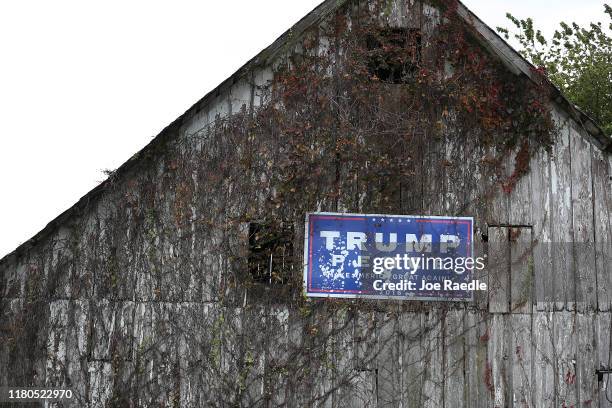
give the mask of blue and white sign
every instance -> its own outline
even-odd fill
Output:
[[[473,270],[485,268],[482,259],[473,259],[473,217],[448,217],[322,213],[313,213],[306,215],[304,284],[306,295],[312,297],[359,298],[420,300],[444,300],[465,301],[473,299],[473,291],[487,289],[481,282],[472,280]]]

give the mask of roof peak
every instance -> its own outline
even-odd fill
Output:
[[[140,158],[175,135],[183,124],[208,105],[217,96],[255,69],[271,62],[289,45],[297,41],[304,32],[330,15],[349,2],[358,0],[325,0],[280,36],[271,44],[246,63],[228,78],[202,98],[165,128],[148,144],[117,169],[113,175],[85,195],[74,205],[53,220],[32,238],[21,245],[0,260],[0,265],[6,263],[11,258],[19,255],[43,239],[57,227],[65,222],[75,213],[88,205],[101,194],[116,177],[126,172],[137,164]],[[491,52],[498,56],[508,69],[518,75],[525,75],[533,81],[537,81],[534,71],[535,67],[516,51],[509,44],[458,0],[451,0],[457,2],[457,14],[476,31],[483,45]],[[551,89],[552,100],[559,104],[583,129],[591,135],[598,147],[607,152],[612,152],[612,141],[592,119],[565,98],[559,90],[551,82],[547,81]]]

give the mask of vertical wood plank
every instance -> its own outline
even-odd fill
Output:
[[[553,333],[553,323],[552,312],[535,312],[533,316],[533,327],[534,347],[533,352],[534,364],[534,407],[549,408],[555,407],[555,352]]]
[[[491,189],[488,195],[487,208],[487,221],[488,225],[505,225],[509,224],[509,196],[504,190],[504,184],[511,174],[513,166],[512,157],[506,153],[500,151],[488,153],[493,156],[501,158],[501,168],[494,171],[499,174],[493,174],[490,179]]]
[[[477,164],[471,169],[471,185],[468,192],[468,198],[469,206],[466,213],[474,216],[474,258],[485,257],[488,249],[485,239],[488,239],[488,229],[486,217],[486,207],[488,183],[488,178],[483,170],[484,164],[481,163],[485,154],[484,148],[478,147],[474,148],[470,162]],[[474,306],[480,310],[487,310],[488,306],[488,291],[478,291],[474,293]],[[487,282],[487,273],[486,269],[479,270],[474,268],[473,273],[473,278],[482,282]]]
[[[476,259],[480,258],[486,262],[488,255],[488,229],[486,225],[483,225],[484,230],[478,228],[474,233],[474,247],[473,252],[475,260]],[[474,306],[477,310],[486,311],[488,308],[489,289],[484,291],[474,291]],[[489,279],[489,273],[488,268],[479,269],[475,267],[472,271],[472,279],[487,283]]]
[[[288,345],[292,361],[295,365],[306,364],[303,357],[295,350],[300,350],[305,347],[309,347],[307,343],[309,340],[305,334],[310,320],[308,315],[311,311],[307,309],[303,312],[299,309],[290,308],[288,327]],[[300,406],[308,403],[309,395],[304,389],[310,385],[306,384],[306,386],[299,376],[289,376],[288,383],[286,392],[288,405],[293,406]]]
[[[444,210],[444,199],[446,192],[446,172],[443,166],[440,165],[440,157],[444,157],[445,151],[444,141],[436,137],[429,137],[426,136],[425,155],[423,160],[424,168],[427,169],[422,180],[423,202],[422,206],[425,214],[432,215],[441,215]]]
[[[413,178],[401,182],[400,186],[401,208],[403,214],[420,214],[424,213],[423,204],[423,185],[418,182],[416,183],[412,180],[420,180],[422,183],[426,175],[430,170],[425,167],[424,162],[424,155],[427,150],[425,138],[422,132],[413,132],[412,140],[403,142],[398,153],[403,158],[410,157],[410,160],[406,162],[410,172],[414,174]]]
[[[269,311],[270,316],[267,320],[267,325],[266,329],[271,338],[265,343],[267,347],[267,354],[265,388],[264,391],[267,398],[269,395],[271,406],[282,406],[288,403],[290,396],[286,395],[285,391],[288,387],[288,379],[281,368],[286,365],[289,357],[289,312],[287,308],[279,306],[280,307],[271,307]]]
[[[106,406],[111,403],[112,392],[112,388],[110,384],[112,383],[112,366],[110,363],[104,362],[93,361],[88,363],[88,370],[90,374],[90,393],[89,391],[91,406]],[[48,387],[52,385],[47,384]]]
[[[532,225],[532,197],[530,193],[531,189],[531,178],[529,173],[517,180],[516,184],[510,193],[508,199],[508,209],[509,207],[508,223],[512,225],[520,225],[525,226]],[[521,150],[524,147],[520,146],[515,148],[510,158],[511,160],[511,169],[516,173],[517,161],[517,155],[524,154]]]
[[[379,407],[399,407],[401,402],[401,344],[397,335],[399,328],[398,320],[394,314],[382,313],[379,316],[378,344],[377,365],[377,399]]]
[[[496,408],[503,408],[509,405],[508,396],[508,391],[511,386],[507,358],[509,354],[508,346],[509,344],[506,329],[506,317],[509,315],[497,314],[493,314],[491,321],[491,328],[490,337],[488,345],[488,353],[490,361],[493,392],[492,399],[492,406]]]
[[[245,361],[248,367],[245,377],[245,388],[240,405],[251,405],[266,398],[266,370],[269,359],[266,346],[268,338],[260,330],[268,325],[270,320],[276,317],[267,316],[266,306],[253,306],[252,308],[239,310],[231,308],[224,308],[220,322],[229,322],[229,334],[226,329],[222,342],[225,343],[224,348],[229,348],[231,352],[235,345],[231,344],[233,332],[241,332],[245,334],[242,352],[245,354]],[[231,358],[233,353],[223,350],[222,360],[225,367],[220,372],[225,376],[229,375],[229,362],[224,362]]]
[[[443,364],[443,336],[444,314],[442,311],[432,311],[427,314],[424,328],[423,337],[424,361],[425,367],[424,392],[423,407],[430,408],[439,408],[443,407],[443,392],[444,376],[442,362]]]
[[[47,386],[58,388],[65,384],[65,369],[67,362],[67,354],[66,343],[68,328],[68,312],[70,305],[70,300],[54,300],[49,302],[48,306],[49,310],[49,317],[46,347],[46,356],[45,377]]]
[[[459,195],[462,190],[463,179],[460,177],[461,175],[462,166],[455,161],[460,148],[459,143],[448,135],[445,135],[444,152],[444,157],[446,170],[444,179],[445,187],[444,203],[443,214],[454,214],[459,204]]]
[[[183,375],[180,382],[180,390],[181,404],[185,406],[195,406],[205,404],[207,395],[205,390],[208,388],[204,380],[206,376],[202,371],[201,365],[193,362],[203,362],[205,335],[201,331],[201,327],[209,327],[206,320],[207,307],[199,302],[195,302],[186,307],[187,313],[183,313],[183,317],[187,323],[190,318],[196,318],[201,322],[195,325],[181,324],[181,331],[179,345],[179,352],[181,356],[187,356],[190,358],[181,358],[179,367]],[[135,327],[134,334],[138,333],[142,333],[142,327],[140,326],[142,310],[142,304],[136,304],[134,308],[135,310]],[[135,361],[139,360],[140,356],[135,356]],[[209,363],[204,363],[210,369]]]
[[[228,91],[228,95],[230,106],[230,114],[236,114],[242,111],[249,112],[251,108],[251,102],[254,92],[252,81],[245,77],[233,85]]]
[[[612,176],[610,167],[603,152],[595,147],[591,147],[593,154],[592,160],[593,176],[594,224],[595,232],[595,257],[597,276],[597,287],[598,309],[602,311],[607,311],[611,310],[612,300],[612,229],[611,225],[612,213],[612,191],[611,186],[612,180]]]
[[[376,383],[375,372],[361,370],[363,371],[356,371],[351,382],[350,395],[348,395],[341,406],[352,408],[365,408],[376,407]]]
[[[488,230],[488,278],[489,310],[490,313],[504,313],[508,312],[509,302],[509,255],[508,229],[505,227],[490,227]]]
[[[445,346],[444,367],[444,396],[444,408],[462,408],[466,406],[465,395],[466,387],[466,383],[464,375],[465,369],[465,348],[464,319],[465,311],[460,309],[458,310],[452,310],[447,313],[444,337]]]
[[[509,239],[511,263],[510,268],[510,276],[511,280],[510,293],[511,302],[510,307],[510,311],[514,313],[531,313],[533,300],[533,259],[531,243],[532,241],[532,233],[531,228],[509,228]]]
[[[475,154],[477,143],[471,140],[468,134],[467,140],[458,138],[449,131],[453,127],[448,127],[445,133],[451,133],[446,135],[445,150],[445,159],[444,166],[446,170],[446,175],[445,179],[446,185],[446,191],[444,203],[445,207],[445,214],[452,215],[463,215],[470,209],[469,215],[474,215],[474,210],[471,205],[472,192],[474,184],[473,178],[476,172],[476,167],[474,164],[478,159]],[[438,161],[437,166],[442,165]]]
[[[334,354],[332,333],[333,331],[333,321],[322,319],[322,322],[316,322],[315,326],[321,337],[317,341],[317,348],[320,350],[315,354],[317,357],[317,371],[314,379],[313,396],[312,394],[314,407],[332,408],[332,396],[334,383],[333,360],[333,352]]]
[[[536,407],[533,402],[534,396],[533,368],[532,339],[532,318],[531,314],[513,314],[508,316],[509,322],[510,347],[511,357],[512,387],[509,394],[511,396],[512,406],[524,408],[532,407]]]
[[[358,380],[360,372],[354,369],[354,359],[352,343],[353,341],[353,326],[355,322],[355,315],[353,311],[342,309],[336,312],[335,320],[336,334],[334,364],[337,374],[334,395],[334,406],[351,406],[352,400],[355,393],[355,389],[358,384]]]
[[[575,282],[571,227],[572,229],[571,192],[571,157],[569,133],[566,124],[553,147],[551,167],[552,208],[553,270],[556,276],[552,282],[554,290],[558,297],[555,302],[555,310],[573,310],[575,306]]]
[[[578,402],[576,374],[576,326],[575,315],[571,312],[561,312],[553,313],[553,324],[555,344],[553,358],[556,363],[557,385],[557,406],[577,406]]]
[[[425,369],[423,348],[422,344],[423,324],[423,313],[407,313],[402,316],[400,323],[403,336],[402,351],[402,398],[403,408],[421,408],[423,405],[423,390]]]
[[[611,313],[607,312],[602,313],[597,313],[595,321],[595,333],[597,345],[597,357],[596,368],[609,367],[612,363],[612,356],[611,334],[612,328]],[[599,408],[612,408],[612,385],[610,382],[612,378],[604,375],[602,382],[598,383]]]
[[[593,206],[591,152],[590,142],[571,123],[570,130],[572,192],[573,240],[576,294],[576,308],[580,311],[594,310],[597,306],[596,277],[594,243]]]
[[[553,276],[551,232],[551,189],[550,166],[550,154],[545,150],[539,150],[531,160],[531,172],[532,220],[533,224],[532,239],[534,245],[533,250],[535,289],[535,306],[538,310],[552,311],[556,295],[554,291]]]
[[[475,408],[490,408],[490,399],[493,389],[490,367],[489,361],[487,357],[487,346],[490,339],[490,333],[489,322],[484,316],[490,316],[482,312],[468,311],[465,321],[466,341],[466,362],[465,364],[466,368],[467,406]]]
[[[592,313],[579,313],[576,315],[577,321],[577,329],[576,333],[577,349],[577,382],[579,385],[579,407],[591,407],[596,406],[598,399],[597,378],[595,374],[595,370],[598,366],[597,361],[598,357],[597,353],[595,333],[595,327],[594,327],[596,315]]]
[[[356,372],[352,385],[354,391],[352,397],[346,404],[351,407],[375,406],[376,402],[376,372],[375,361],[372,360],[372,355],[375,355],[375,312],[358,312],[355,318],[353,341],[354,369]]]

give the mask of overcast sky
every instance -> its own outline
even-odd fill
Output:
[[[31,237],[105,178],[102,169],[115,169],[145,145],[169,123],[265,47],[317,5],[321,0],[234,0],[230,2],[211,1],[59,0],[0,1],[0,258]],[[603,18],[603,1],[578,0],[464,0],[465,4],[490,26],[506,25],[504,15],[508,10],[518,17],[534,16],[537,25],[550,33],[560,20],[573,20],[583,23]]]

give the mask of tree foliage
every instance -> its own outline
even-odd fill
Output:
[[[551,38],[547,39],[539,29],[537,29],[532,18],[520,19],[507,12],[506,16],[517,31],[512,32],[506,28],[498,27],[497,30],[507,39],[514,38],[520,45],[520,53],[535,65],[545,69],[551,81],[574,103],[600,123],[607,134],[612,134],[612,38],[610,34],[612,30],[612,8],[604,3],[605,13],[610,20],[607,29],[601,22],[591,23],[587,28],[574,23],[569,24],[562,22]]]

